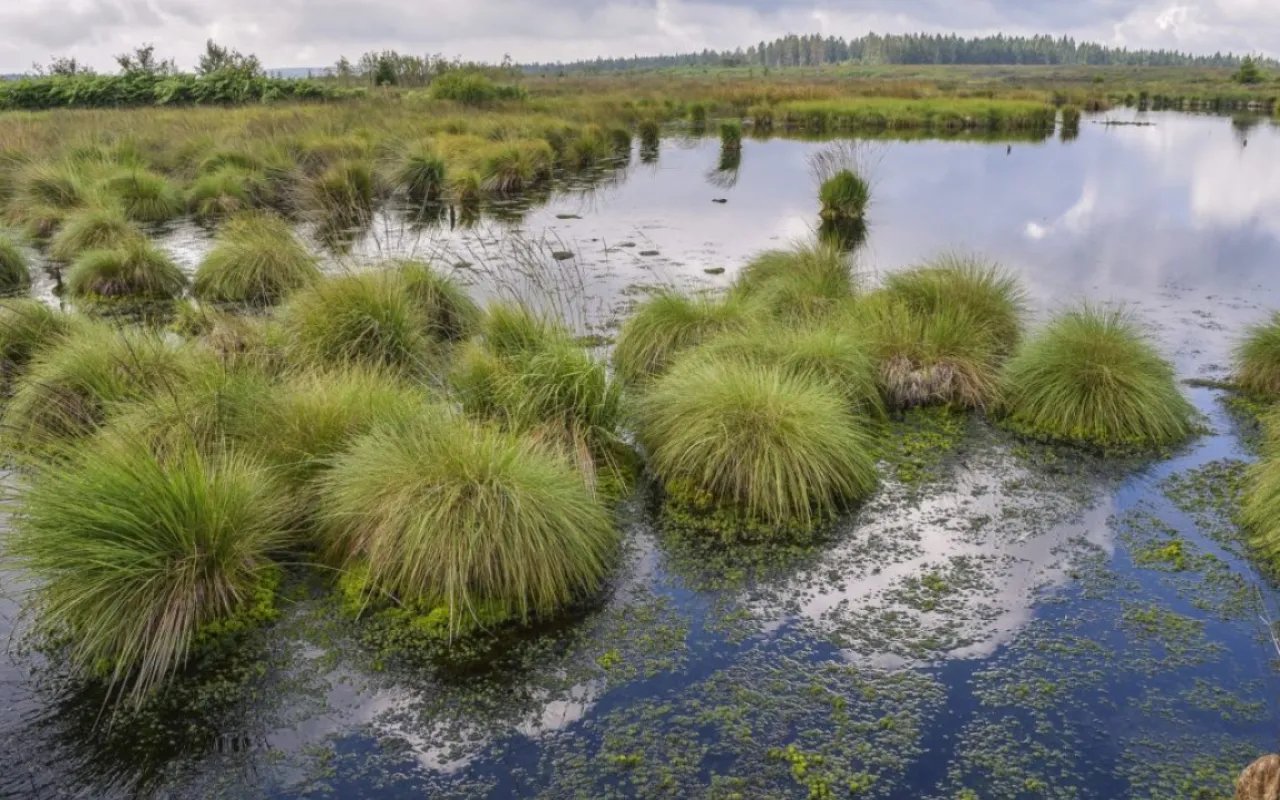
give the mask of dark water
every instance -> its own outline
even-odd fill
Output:
[[[1155,463],[1111,465],[1017,442],[979,422],[922,486],[894,480],[819,549],[771,556],[762,564],[721,563],[687,552],[656,529],[641,500],[624,515],[630,554],[606,602],[553,632],[509,644],[499,666],[461,677],[429,668],[382,668],[303,599],[282,624],[266,676],[209,738],[199,724],[159,746],[89,733],[82,702],[61,706],[34,688],[25,657],[0,662],[0,797],[69,797],[122,795],[145,764],[148,790],[181,797],[545,797],[1212,798],[1229,796],[1232,776],[1253,757],[1277,749],[1277,651],[1264,620],[1275,613],[1277,595],[1253,570],[1218,497],[1253,457],[1219,392],[1188,389],[1210,431],[1186,449]],[[1012,144],[939,141],[869,144],[863,154],[875,179],[869,236],[857,257],[869,279],[948,249],[982,252],[1020,273],[1039,314],[1078,299],[1127,302],[1146,319],[1183,377],[1223,377],[1234,337],[1280,302],[1280,131],[1265,124],[1246,132],[1222,118],[1149,114],[1147,127],[1106,127],[1086,122],[1077,141]],[[413,227],[391,214],[331,260],[335,268],[357,268],[375,256],[415,254],[462,267],[486,294],[535,288],[589,324],[602,325],[653,284],[724,286],[752,252],[812,234],[818,211],[806,160],[822,143],[748,140],[737,175],[717,174],[717,143],[671,141],[654,164],[639,163],[586,192],[562,192],[511,222],[487,220],[472,228]],[[166,242],[192,266],[208,243],[196,229],[179,228]],[[0,583],[0,625],[12,625],[18,580]]]

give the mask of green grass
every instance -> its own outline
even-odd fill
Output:
[[[42,301],[31,299],[0,299],[0,374],[7,378],[24,368],[39,351],[50,346],[72,331],[76,318],[55,310]]]
[[[729,152],[737,152],[741,150],[743,132],[741,123],[735,120],[722,122],[720,128],[720,138],[722,150]]]
[[[321,276],[315,259],[306,250],[286,221],[273,214],[253,213],[232,218],[226,224],[196,273],[193,287],[194,293],[200,299],[216,302],[268,305],[277,302],[291,291],[310,285]]]
[[[447,607],[454,632],[481,609],[498,606],[522,620],[552,614],[599,587],[612,564],[619,540],[605,506],[589,493],[581,477],[568,463],[531,440],[490,425],[466,422],[434,409],[403,425],[380,427],[353,443],[321,481],[321,520],[332,550],[347,554],[348,564],[367,563],[371,587],[408,603]]]
[[[794,245],[791,249],[766,251],[755,256],[737,275],[731,290],[732,295],[761,302],[777,317],[794,321],[820,318],[839,308],[855,295],[858,287],[852,260],[836,242],[824,239],[814,243]]]
[[[639,305],[624,322],[617,338],[613,358],[614,369],[625,382],[639,384],[665,372],[679,352],[703,343],[723,332],[743,330],[750,326],[757,310],[749,301],[737,296],[722,300],[703,295],[686,296],[671,290],[657,295]]]
[[[1249,468],[1240,513],[1241,521],[1250,535],[1251,544],[1268,563],[1269,570],[1275,572],[1280,565],[1280,461],[1277,457],[1277,446],[1280,442],[1280,412],[1273,410],[1262,417],[1265,444],[1262,458]]]
[[[988,326],[960,307],[953,306],[934,313],[920,313],[895,297],[879,291],[852,304],[841,323],[856,331],[864,331],[870,341],[879,369],[881,387],[890,404],[898,408],[953,404],[985,410],[998,402],[1000,390],[999,368],[1000,354]]]
[[[792,129],[802,129],[811,133],[842,131],[927,130],[938,132],[971,130],[994,131],[1051,130],[1056,122],[1056,108],[1044,102],[1021,100],[975,98],[933,98],[922,100],[892,97],[867,97],[818,100],[795,100],[777,104],[774,110],[776,122]]]
[[[1234,381],[1243,391],[1262,397],[1280,397],[1280,312],[1275,312],[1267,321],[1250,326],[1234,351]]]
[[[650,469],[669,486],[687,484],[750,517],[775,525],[804,524],[866,497],[877,483],[873,443],[865,427],[840,392],[827,384],[775,367],[695,356],[684,358],[639,400],[637,415],[638,437],[646,452]]]
[[[258,170],[228,163],[211,172],[198,176],[187,189],[186,206],[190,213],[201,218],[216,218],[227,217],[254,209],[270,206],[274,201],[274,191],[266,174]]]
[[[51,259],[70,264],[84,253],[94,250],[113,250],[141,241],[145,241],[145,236],[137,226],[117,208],[109,206],[85,209],[68,215],[58,231],[50,241],[48,252]]]
[[[307,187],[309,207],[320,212],[329,218],[358,222],[367,220],[371,217],[375,201],[379,198],[381,190],[377,176],[371,163],[361,160],[341,160],[328,167],[310,181]]]
[[[0,295],[9,296],[26,292],[31,284],[30,263],[26,253],[16,239],[0,231]]]
[[[819,192],[819,198],[821,207],[820,216],[825,221],[851,221],[864,219],[870,202],[870,185],[863,177],[848,169],[843,169],[822,182]]]
[[[103,194],[121,207],[126,217],[137,222],[148,223],[166,222],[179,216],[184,212],[185,202],[179,189],[163,176],[141,168],[123,170],[104,179],[100,185]]]
[[[87,206],[99,199],[99,193],[94,187],[85,169],[67,162],[61,163],[35,162],[23,169],[18,178],[18,198],[26,207],[44,207],[65,211]]]
[[[289,356],[296,363],[320,366],[362,366],[385,369],[405,374],[425,374],[439,358],[429,333],[429,320],[395,273],[380,270],[323,279],[293,295],[281,310],[280,318]]]
[[[1192,434],[1194,410],[1179,389],[1173,367],[1162,357],[1133,316],[1125,312],[1084,306],[1059,315],[1024,345],[1005,367],[1007,423],[1016,430],[1034,436],[1104,448],[1140,448],[1179,444]]]
[[[865,333],[842,326],[831,325],[804,327],[768,325],[717,337],[700,349],[700,353],[720,361],[738,360],[745,365],[775,368],[797,378],[828,385],[846,399],[848,406],[869,419],[884,420],[886,414],[871,343]]]
[[[532,187],[551,176],[554,162],[554,155],[549,144],[544,141],[526,141],[522,140],[502,144],[496,148],[482,152],[478,166],[481,186],[484,191],[500,195],[513,194]]]
[[[1002,353],[1012,352],[1021,337],[1026,304],[1026,292],[1018,278],[1005,269],[980,257],[948,253],[919,267],[887,275],[884,281],[885,291],[902,302],[914,312],[926,315],[938,314],[948,309],[954,309],[982,322]]]
[[[66,277],[66,290],[72,297],[106,299],[117,298],[171,299],[181,294],[187,285],[187,277],[177,265],[162,251],[142,239],[112,250],[94,250],[86,252],[77,258]]]
[[[1082,114],[1081,110],[1078,106],[1070,105],[1062,107],[1062,122],[1064,129],[1078,129],[1081,123]]]
[[[479,329],[482,317],[480,309],[464,288],[456,279],[442,273],[427,263],[407,260],[389,262],[381,267],[393,272],[413,302],[424,315],[427,321],[427,331],[432,338],[441,341],[458,341],[471,335]]]
[[[569,338],[564,328],[547,316],[539,314],[523,304],[512,302],[491,303],[486,309],[481,325],[481,332],[485,345],[496,354],[503,357],[529,356],[555,343]]]
[[[177,347],[155,334],[128,328],[114,329],[105,324],[82,322],[53,346],[39,350],[15,386],[14,393],[2,416],[3,428],[11,446],[23,450],[40,451],[66,440],[92,432],[122,403],[137,401],[156,391],[180,386],[193,371],[199,371],[200,354],[188,347]]]
[[[394,186],[404,192],[405,196],[412,202],[419,205],[425,205],[441,201],[446,184],[447,168],[445,160],[435,151],[430,142],[420,141],[409,146],[398,162],[392,180]]]
[[[190,449],[161,462],[138,442],[109,436],[89,445],[69,460],[39,471],[23,494],[10,546],[19,563],[37,579],[38,624],[55,637],[65,636],[70,660],[85,675],[107,680],[118,693],[139,701],[184,665],[204,631],[260,602],[261,590],[275,570],[270,555],[288,543],[282,497],[270,475],[254,462],[230,454],[211,460]]]

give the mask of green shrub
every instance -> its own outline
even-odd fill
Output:
[[[144,169],[134,168],[121,171],[102,180],[101,187],[105,196],[118,203],[127,217],[132,220],[145,223],[165,222],[181,215],[185,205],[180,191],[164,177]]]
[[[668,485],[687,483],[725,505],[771,524],[808,523],[837,509],[841,504],[863,500],[877,484],[872,440],[841,394],[830,386],[779,368],[696,356],[684,358],[640,399],[637,415],[639,439],[648,456],[650,468]]]
[[[407,602],[447,607],[452,632],[481,608],[497,606],[522,619],[551,614],[599,587],[611,564],[619,540],[604,506],[588,492],[580,476],[564,461],[530,440],[491,426],[456,420],[436,410],[403,425],[380,427],[357,440],[321,480],[321,520],[332,550],[348,555],[349,562],[367,563],[372,587]]]
[[[823,220],[831,221],[840,220],[860,220],[864,218],[870,202],[870,186],[864,178],[849,169],[843,169],[822,182],[819,193],[821,208],[820,215]]]
[[[31,277],[29,260],[25,252],[15,239],[0,231],[0,295],[10,296],[22,293],[28,290],[31,284]]]
[[[267,207],[274,202],[274,193],[270,182],[264,173],[232,164],[228,164],[196,178],[188,189],[186,204],[189,211],[196,216],[206,218],[230,216],[257,208]]]
[[[673,292],[663,292],[639,305],[623,324],[616,341],[613,362],[617,373],[625,382],[640,383],[664,372],[679,352],[703,343],[723,332],[744,330],[750,325],[754,307],[743,299],[734,297],[719,301],[704,295],[688,296]]]
[[[446,162],[434,149],[429,142],[418,142],[408,148],[397,165],[393,179],[394,185],[401,190],[411,202],[422,205],[438,202],[441,198],[446,185]]]
[[[70,460],[37,472],[24,494],[10,546],[17,559],[38,581],[36,606],[41,627],[67,644],[69,660],[86,676],[106,679],[117,691],[138,700],[162,684],[185,663],[205,630],[261,601],[261,591],[275,571],[270,555],[287,543],[282,497],[270,475],[253,462],[230,454],[211,460],[190,449],[162,462],[138,442],[109,436],[76,453]]]
[[[196,273],[193,287],[195,295],[203,300],[264,305],[275,303],[290,291],[310,285],[321,276],[315,260],[307,251],[286,222],[277,216],[266,214],[249,214],[232,218],[224,227]]]
[[[1120,310],[1104,310],[1085,306],[1059,315],[1045,329],[1028,341],[1008,363],[1005,370],[1007,422],[1016,430],[1035,436],[1105,448],[1145,447],[1178,444],[1192,434],[1194,410],[1180,392],[1173,367],[1162,358],[1132,316]]]
[[[436,360],[436,353],[428,333],[428,319],[393,272],[377,271],[327,278],[293,295],[282,309],[281,320],[289,354],[297,362],[322,366],[360,365],[408,374],[423,374]]]
[[[74,317],[55,310],[42,301],[31,299],[0,300],[0,374],[8,378],[25,366],[37,352],[51,345],[72,331]]]
[[[61,227],[51,240],[48,251],[51,258],[69,264],[86,252],[93,250],[113,250],[144,241],[145,237],[141,230],[120,211],[112,207],[97,207],[74,212],[67,216]]]
[[[483,105],[502,100],[523,100],[527,93],[519,86],[497,84],[482,73],[463,70],[452,70],[435,78],[431,83],[430,94],[434,99],[449,100],[468,105]]]
[[[1026,302],[1026,293],[1018,279],[997,265],[977,257],[960,255],[945,255],[917,268],[889,274],[885,279],[885,292],[906,304],[912,311],[926,315],[937,314],[951,307],[966,313],[986,326],[1000,353],[1012,352],[1021,336]]]
[[[1244,392],[1263,397],[1280,396],[1280,312],[1276,312],[1265,322],[1250,326],[1241,342],[1236,347],[1234,353],[1234,381]]]
[[[66,277],[66,290],[72,297],[105,299],[127,297],[153,299],[171,299],[181,294],[187,285],[187,277],[166,254],[143,239],[113,250],[95,250],[87,252],[78,257]]]
[[[732,289],[732,295],[758,300],[776,316],[792,319],[814,319],[828,314],[842,305],[855,295],[857,286],[851,258],[834,242],[822,240],[812,244],[798,245],[791,249],[766,251],[753,258],[736,277]]]

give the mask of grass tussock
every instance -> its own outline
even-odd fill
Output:
[[[177,298],[185,289],[188,281],[184,272],[162,251],[142,239],[112,250],[91,250],[78,257],[66,277],[66,290],[72,297],[96,299],[131,298],[159,300]]]
[[[858,286],[852,259],[836,242],[824,239],[813,243],[797,245],[789,249],[765,251],[754,257],[736,277],[731,291],[733,295],[759,301],[777,317],[792,320],[818,319],[844,305],[855,296]]]
[[[688,296],[675,292],[663,292],[640,304],[625,321],[618,335],[613,357],[614,368],[625,382],[642,383],[666,371],[679,352],[703,343],[723,332],[744,330],[751,325],[755,307],[745,298],[732,296],[722,300],[703,295]]]
[[[1260,397],[1271,397],[1280,396],[1280,312],[1274,314],[1266,321],[1250,326],[1234,350],[1234,381],[1241,390]]]
[[[27,365],[38,352],[52,345],[72,331],[75,318],[54,309],[42,301],[31,299],[11,299],[0,301],[0,373],[8,379]]]
[[[103,195],[119,205],[126,217],[136,222],[149,223],[162,223],[173,219],[184,213],[186,203],[179,189],[163,176],[141,168],[123,170],[104,179],[100,185]]]
[[[864,178],[852,170],[844,169],[823,181],[819,189],[820,215],[824,221],[847,221],[864,219],[870,203],[870,185]]]
[[[137,701],[161,685],[186,662],[207,627],[229,619],[262,602],[261,593],[275,571],[270,556],[288,542],[282,496],[269,474],[253,461],[232,455],[209,458],[192,449],[161,461],[139,443],[120,437],[105,437],[69,459],[37,472],[26,492],[11,543],[17,561],[38,578],[38,622],[48,633],[67,640],[69,660],[85,675],[106,680],[120,693]]]
[[[667,485],[688,483],[722,503],[771,524],[806,523],[843,505],[864,499],[877,484],[873,443],[864,425],[835,388],[779,368],[696,356],[683,359],[669,374],[658,380],[640,401],[637,414],[639,438],[648,455],[650,467]]]
[[[1261,460],[1250,467],[1245,484],[1240,517],[1243,525],[1250,535],[1250,542],[1259,555],[1266,559],[1272,571],[1280,565],[1280,459],[1276,459],[1277,445],[1280,441],[1280,412],[1272,410],[1262,418],[1265,445]]]
[[[209,173],[198,176],[187,189],[186,206],[189,212],[197,217],[206,219],[228,217],[255,209],[268,207],[276,202],[274,189],[267,175],[260,171],[229,163]]]
[[[521,303],[501,302],[488,305],[481,326],[481,333],[485,346],[498,355],[504,357],[527,357],[567,338],[569,333],[556,322]]]
[[[720,130],[720,138],[722,150],[728,152],[739,152],[742,148],[742,144],[743,132],[741,123],[735,120],[721,123]]]
[[[402,425],[378,428],[354,442],[322,480],[320,517],[331,549],[346,554],[349,563],[367,563],[372,587],[408,603],[449,608],[451,631],[484,608],[499,607],[521,620],[552,614],[598,588],[612,562],[618,539],[605,506],[589,493],[573,467],[531,440],[488,425],[461,421],[436,409]]]
[[[425,262],[415,261],[396,261],[383,266],[386,270],[394,271],[395,276],[414,303],[426,318],[428,334],[437,341],[459,341],[475,333],[479,328],[482,317],[481,310],[462,285],[453,277],[442,273]]]
[[[327,218],[355,222],[367,220],[371,217],[375,202],[381,193],[378,177],[371,163],[363,160],[341,160],[328,167],[307,184],[309,208],[318,211]]]
[[[392,180],[393,185],[404,193],[407,199],[416,204],[423,205],[438,202],[442,199],[446,186],[447,169],[446,162],[429,142],[419,142],[409,146],[401,157],[396,167]]]
[[[26,253],[14,238],[0,231],[0,295],[10,296],[26,292],[31,284],[30,262]]]
[[[1107,310],[1084,306],[1059,315],[1045,329],[1029,340],[1005,367],[1007,422],[1015,429],[1034,436],[1105,448],[1144,448],[1182,443],[1192,434],[1194,410],[1179,389],[1173,367],[1159,353],[1132,316],[1122,310]]]
[[[1013,274],[993,263],[976,256],[949,254],[935,259],[923,266],[887,275],[884,284],[885,291],[902,302],[915,313],[933,315],[953,308],[983,322],[1003,353],[1014,350],[1021,336],[1026,305],[1026,293],[1021,283]]]
[[[70,214],[50,242],[48,252],[51,259],[69,264],[86,252],[96,250],[115,250],[146,239],[140,228],[116,207],[109,206],[86,209]]]
[[[194,293],[199,299],[217,302],[269,305],[277,302],[288,293],[311,284],[321,276],[315,259],[304,247],[285,220],[272,214],[254,213],[231,218],[226,224],[196,273],[193,287]]]

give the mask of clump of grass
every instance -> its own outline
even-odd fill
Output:
[[[16,383],[12,399],[3,414],[3,428],[14,448],[35,452],[96,430],[122,403],[136,401],[161,388],[179,385],[199,367],[200,354],[188,348],[172,346],[159,336],[136,329],[113,329],[107,325],[82,322],[66,335],[57,338],[55,345],[38,351],[25,373]]]
[[[732,290],[733,295],[760,300],[775,316],[794,319],[811,319],[823,316],[846,303],[856,293],[856,283],[852,260],[836,243],[828,240],[820,240],[815,243],[798,245],[790,249],[766,251],[753,258],[736,277]]]
[[[276,215],[254,213],[231,218],[220,233],[213,248],[202,262],[195,276],[193,289],[196,296],[207,301],[265,305],[274,303],[293,290],[307,286],[319,279],[320,271],[315,260],[307,251],[286,222]]]
[[[1019,280],[1001,267],[980,257],[950,254],[939,257],[921,267],[889,274],[885,279],[885,291],[902,302],[914,312],[925,315],[937,314],[948,308],[954,308],[982,322],[990,331],[990,336],[1001,352],[1006,353],[1015,348],[1021,336],[1026,305],[1026,293]]]
[[[674,292],[663,292],[641,304],[624,323],[616,340],[613,363],[618,375],[628,383],[641,383],[666,371],[679,352],[703,343],[724,332],[744,330],[750,326],[756,307],[743,298],[734,296],[721,300],[704,295],[689,296]]]
[[[424,262],[405,260],[386,265],[386,270],[393,271],[413,302],[425,316],[427,323],[427,331],[432,338],[441,341],[457,341],[468,337],[478,329],[482,315],[480,309],[462,286],[453,278],[443,274]]]
[[[1241,521],[1250,534],[1250,540],[1257,553],[1268,560],[1271,571],[1275,571],[1280,562],[1280,461],[1277,457],[1277,444],[1280,440],[1280,414],[1273,410],[1264,415],[1262,421],[1265,445],[1263,457],[1249,469],[1242,500]]]
[[[445,161],[435,150],[429,142],[417,142],[410,146],[399,160],[392,180],[395,186],[400,189],[411,202],[422,205],[437,202],[441,199],[445,188],[447,171]]]
[[[497,606],[521,620],[552,614],[599,587],[610,566],[619,540],[604,505],[590,494],[572,467],[531,440],[490,426],[458,420],[434,410],[403,425],[380,427],[353,443],[321,481],[321,521],[332,550],[348,555],[349,563],[366,563],[372,588],[408,603],[447,608],[452,632],[481,609]]]
[[[991,407],[999,398],[999,353],[987,325],[959,307],[950,307],[934,313],[922,313],[891,296],[876,294],[854,303],[849,323],[853,328],[865,330],[870,339],[879,367],[881,384],[885,395],[893,406],[900,408],[952,404],[981,409]]]
[[[873,441],[839,392],[827,384],[776,367],[694,356],[683,360],[641,398],[637,414],[639,438],[648,455],[650,468],[668,485],[688,482],[720,503],[745,512],[748,517],[783,526],[793,523],[807,524],[847,503],[863,500],[876,485]]]
[[[529,188],[550,177],[554,158],[550,145],[543,141],[524,140],[505,143],[482,154],[478,167],[483,190],[497,194],[513,194]]]
[[[10,296],[26,292],[31,284],[30,264],[26,253],[15,239],[0,231],[0,295]]]
[[[573,165],[582,168],[587,168],[611,156],[611,147],[603,132],[598,126],[591,125],[583,128],[572,142],[569,149]]]
[[[741,123],[737,121],[726,121],[721,123],[720,130],[720,136],[722,151],[734,153],[741,151],[742,145],[742,137],[743,133]]]
[[[205,218],[224,217],[270,205],[273,197],[273,190],[270,182],[263,172],[231,164],[227,164],[211,172],[198,176],[188,189],[186,204],[189,211],[196,216]]]
[[[117,249],[145,240],[144,233],[117,208],[109,206],[91,208],[75,212],[69,215],[51,241],[48,252],[51,258],[58,261],[69,263],[88,251]]]
[[[556,322],[535,312],[526,305],[518,303],[501,302],[492,304],[486,309],[482,323],[481,332],[485,345],[497,355],[505,357],[528,357],[559,341],[569,338],[567,331]]]
[[[42,207],[64,211],[85,207],[98,197],[85,168],[68,163],[59,164],[37,162],[27,166],[19,175],[19,198],[26,207]]]
[[[646,119],[639,122],[638,131],[642,150],[656,150],[660,147],[661,129],[659,122],[653,119]]]
[[[161,461],[141,444],[122,437],[106,437],[69,459],[38,472],[25,492],[10,547],[20,563],[38,579],[39,624],[54,637],[65,640],[70,661],[83,675],[107,680],[114,691],[139,701],[182,667],[207,629],[262,602],[276,571],[270,556],[288,542],[282,496],[270,475],[255,462],[228,453],[212,459],[191,449]]]
[[[1082,114],[1081,110],[1078,106],[1069,105],[1062,108],[1062,119],[1064,129],[1069,130],[1077,129],[1080,127]]]
[[[1131,315],[1122,310],[1106,310],[1084,306],[1059,315],[1007,362],[1005,373],[1007,421],[1012,427],[1030,435],[1105,448],[1139,448],[1177,444],[1187,439],[1193,431],[1193,408],[1179,390],[1172,365],[1165,361]]]
[[[631,131],[625,128],[619,127],[609,129],[608,136],[614,156],[621,158],[629,158],[632,150],[633,137]]]
[[[177,265],[162,251],[142,239],[124,245],[118,249],[89,251],[77,258],[66,278],[66,289],[72,297],[101,299],[120,298],[171,299],[181,294],[187,285],[187,277]]]
[[[142,168],[134,168],[121,171],[106,178],[100,184],[105,196],[119,205],[128,218],[137,222],[150,223],[166,222],[182,214],[185,206],[181,192],[163,176]]]
[[[73,318],[66,314],[55,310],[42,301],[31,299],[11,299],[0,301],[0,373],[9,378],[25,366],[41,350],[52,345],[71,331],[73,326]]]
[[[1234,351],[1234,382],[1244,391],[1260,397],[1280,396],[1280,312],[1276,312],[1265,322],[1250,326]]]
[[[423,374],[435,359],[433,343],[427,333],[429,320],[393,273],[376,271],[324,279],[294,295],[282,309],[281,321],[290,357],[301,363],[332,366],[360,365],[409,374]]]
[[[688,109],[688,118],[692,126],[696,128],[702,128],[706,125],[708,114],[706,106],[701,103],[692,103]]]
[[[848,406],[868,418],[882,420],[886,415],[871,343],[865,333],[845,326],[828,325],[795,327],[776,325],[764,325],[741,332],[729,333],[714,339],[699,349],[699,354],[725,362],[738,361],[742,364],[775,368],[797,378],[828,385],[846,399]]]
[[[852,170],[844,169],[823,181],[820,187],[819,196],[821,206],[820,217],[826,221],[843,221],[864,219],[870,200],[870,186],[864,178]]]
[[[379,192],[376,175],[370,163],[359,160],[341,160],[328,167],[309,182],[307,189],[311,208],[318,210],[329,218],[357,221],[367,220],[371,217],[375,200]]]

